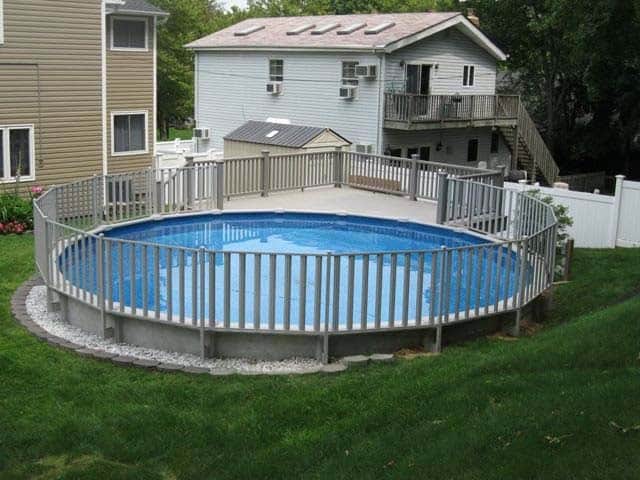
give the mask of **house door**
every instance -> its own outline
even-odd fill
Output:
[[[408,64],[406,67],[406,93],[413,94],[428,95],[430,87],[430,79],[431,65],[423,64]]]

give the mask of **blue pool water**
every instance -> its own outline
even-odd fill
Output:
[[[105,239],[125,239],[125,243],[107,241],[104,269],[108,287],[107,295],[114,303],[142,310],[158,311],[169,320],[192,323],[194,316],[232,327],[289,328],[314,329],[324,325],[326,308],[330,325],[339,328],[350,326],[383,327],[402,324],[406,318],[411,325],[419,312],[422,318],[495,304],[512,295],[506,288],[517,276],[517,262],[513,253],[503,247],[488,245],[487,239],[447,229],[408,222],[342,215],[255,212],[203,215],[153,221],[115,228],[105,233]],[[68,247],[60,259],[61,268],[72,284],[94,292],[96,283],[96,249],[93,243]],[[443,247],[455,248],[446,260],[440,254],[434,259],[431,252]],[[452,277],[452,287],[446,292],[441,287],[443,276]],[[160,246],[144,248],[133,242],[145,242]],[[461,248],[481,244],[488,246],[480,250]],[[166,247],[185,247],[191,249],[185,253]],[[328,262],[326,253],[340,256]],[[297,254],[288,261],[282,253]],[[275,272],[275,281],[270,281],[270,271]],[[225,285],[230,294],[224,302]],[[202,281],[206,295],[200,297]],[[200,258],[201,247],[208,252]],[[331,292],[327,299],[327,284]]]

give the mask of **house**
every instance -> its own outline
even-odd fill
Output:
[[[496,76],[499,62],[507,56],[461,13],[372,14],[354,15],[262,18],[249,19],[186,45],[195,52],[195,114],[198,127],[209,130],[211,136],[200,141],[202,148],[222,148],[225,133],[251,119],[284,118],[295,124],[326,125],[350,139],[357,151],[408,157],[415,154],[432,161],[474,165],[483,160],[491,164],[501,163],[528,170],[531,175],[552,183],[558,173],[555,162],[517,96],[496,95]]]
[[[224,138],[224,158],[256,156],[266,150],[275,155],[327,151],[352,146],[350,142],[331,129],[326,128],[257,121],[249,121],[228,134]]]
[[[97,174],[129,171],[152,166],[155,143],[156,93],[156,26],[167,14],[143,0],[0,0],[0,183],[13,183],[18,179],[27,186],[36,182],[41,185],[63,183]]]

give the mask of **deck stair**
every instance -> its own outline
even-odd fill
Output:
[[[544,184],[551,185],[557,180],[559,173],[559,169],[551,153],[539,132],[534,122],[522,102],[520,101],[518,112],[518,119],[516,128],[508,127],[500,127],[500,131],[511,151],[517,158],[517,168],[528,171],[528,177],[532,182],[539,181]]]

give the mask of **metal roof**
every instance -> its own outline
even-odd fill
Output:
[[[249,121],[244,124],[224,137],[227,140],[295,148],[300,148],[307,144],[327,130],[341,138],[346,142],[351,143],[345,139],[334,131],[326,128],[276,123],[257,121]]]
[[[118,1],[108,2],[111,6],[112,13],[118,13],[157,16],[166,16],[169,14],[145,0],[122,0]]]

